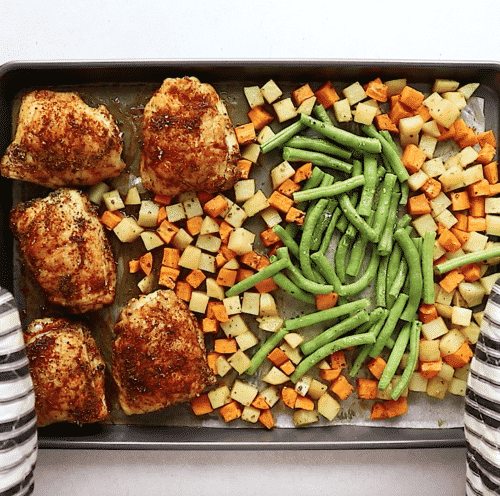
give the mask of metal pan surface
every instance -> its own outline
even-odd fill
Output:
[[[115,92],[130,104],[130,95],[140,87],[143,101],[164,78],[190,75],[212,84],[218,89],[230,112],[238,119],[238,102],[231,97],[231,88],[261,84],[271,77],[296,86],[300,83],[329,80],[349,83],[379,76],[386,79],[405,77],[413,84],[427,84],[437,78],[455,79],[464,82],[481,82],[481,94],[485,99],[485,118],[490,128],[497,134],[499,123],[500,65],[494,62],[451,62],[319,60],[307,61],[236,61],[228,62],[199,60],[195,61],[52,62],[11,62],[0,67],[0,155],[4,152],[11,139],[14,126],[12,116],[20,94],[34,87],[76,88],[91,93],[92,88]],[[55,425],[39,429],[39,445],[43,448],[118,449],[346,449],[455,447],[466,445],[462,428],[440,429],[422,429],[354,426],[343,425],[302,429],[276,429],[272,430],[166,426],[147,422],[130,425],[123,421],[120,425],[86,425],[81,427],[68,425]],[[11,181],[0,177],[1,196],[0,201],[0,285],[19,295],[20,291],[14,266],[13,238],[8,226],[8,213],[19,193],[13,190]],[[20,307],[24,309],[24,301],[18,301]]]

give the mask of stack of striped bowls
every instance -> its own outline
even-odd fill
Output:
[[[28,360],[25,352],[20,320],[12,295],[0,287],[0,496],[18,496],[32,494],[34,490],[34,472],[37,454],[37,439],[35,405],[35,397],[28,366]]]

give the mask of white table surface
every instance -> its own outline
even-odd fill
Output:
[[[422,0],[418,2],[377,2],[362,0],[348,2],[318,1],[257,2],[215,1],[166,2],[146,0],[97,1],[89,0],[79,2],[10,0],[0,0],[0,64],[13,60],[212,59],[376,59],[500,61],[499,23],[500,5],[492,0],[441,2]],[[197,494],[216,495],[287,494],[338,494],[343,496],[366,494],[424,494],[431,491],[435,494],[456,496],[465,493],[465,448],[446,449],[358,451],[254,451],[250,452],[166,451],[132,451],[40,450],[36,472],[36,494],[122,495]]]

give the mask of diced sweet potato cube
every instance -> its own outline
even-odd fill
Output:
[[[267,356],[267,357],[274,365],[278,366],[278,367],[284,363],[289,359],[285,352],[279,348],[274,348]]]
[[[365,89],[367,96],[377,101],[382,102],[386,102],[388,98],[388,89],[386,85],[382,82],[380,78],[376,78],[375,80],[370,81],[367,85]]]
[[[468,186],[467,189],[470,198],[471,197],[484,196],[488,196],[490,192],[490,185],[487,179],[483,179]]]
[[[334,103],[340,99],[340,98],[330,81],[324,83],[321,87],[314,92],[314,94],[317,98],[317,102],[322,105],[325,109],[331,107]]]
[[[256,140],[256,135],[255,128],[252,122],[245,124],[235,127],[235,132],[238,143],[242,145],[248,144]]]
[[[377,128],[377,129],[381,130],[385,130],[389,131],[393,133],[399,133],[399,129],[398,128],[395,124],[390,118],[388,114],[380,114],[375,116],[374,121]]]
[[[242,416],[242,407],[236,401],[232,400],[231,402],[219,408],[219,412],[225,422],[229,422]]]
[[[279,287],[272,278],[267,278],[262,281],[258,283],[254,286],[256,290],[260,293],[270,293],[270,292],[275,290]]]
[[[330,364],[331,368],[344,368],[347,366],[347,362],[345,354],[343,350],[339,350],[339,351],[332,353],[329,357]]]
[[[226,354],[231,354],[237,352],[237,341],[233,338],[220,338],[214,340],[214,349],[217,353]]]
[[[403,152],[402,160],[403,164],[409,173],[413,174],[419,171],[423,165],[427,158],[426,154],[421,150],[414,144],[408,144],[405,148]]]
[[[386,365],[386,361],[382,358],[381,357],[377,357],[372,359],[368,362],[367,367],[372,374],[372,375],[378,379],[381,377]]]
[[[494,147],[498,146],[497,145],[496,139],[494,134],[492,130],[488,130],[481,133],[477,133],[477,136],[478,142],[481,147],[488,143],[489,144]]]
[[[216,334],[219,330],[219,325],[216,319],[214,319],[206,317],[202,319],[201,324],[202,332],[205,334]]]
[[[169,247],[163,249],[162,265],[173,268],[179,268],[180,249]]]
[[[295,366],[293,364],[290,360],[288,360],[278,367],[287,375],[291,375],[295,370]]]
[[[194,414],[198,416],[206,414],[213,412],[213,408],[212,408],[207,392],[192,399],[190,403],[191,408]]]
[[[175,289],[177,278],[179,277],[180,271],[177,269],[161,265],[160,269],[159,278],[158,282],[160,286],[165,286],[172,290]]]
[[[457,351],[451,354],[444,356],[443,359],[446,363],[457,369],[462,367],[469,363],[473,356],[473,352],[467,342],[464,342]]]
[[[373,379],[363,378],[357,378],[357,394],[359,398],[364,399],[376,399],[378,392],[378,381]]]
[[[281,394],[281,398],[284,404],[290,408],[295,408],[295,403],[298,396],[298,393],[294,390],[296,389],[286,386],[282,388]]]
[[[317,310],[324,310],[329,308],[333,308],[337,304],[339,296],[336,292],[332,292],[325,294],[319,294],[315,295],[315,305]]]
[[[310,411],[314,410],[315,405],[312,399],[309,398],[305,396],[298,395],[296,399],[295,406],[295,408],[302,409]]]
[[[396,400],[390,400],[385,402],[385,409],[387,413],[388,418],[392,418],[408,413],[408,408],[407,397],[402,396]]]
[[[484,217],[478,217],[468,216],[468,231],[471,232],[476,232],[485,231],[486,229],[486,218]]]
[[[445,277],[438,283],[447,293],[451,293],[455,289],[459,286],[457,285],[464,280],[464,275],[457,269],[453,269],[447,273]]]
[[[285,213],[293,207],[294,201],[281,193],[279,191],[275,190],[270,196],[268,200],[269,204],[273,207],[280,211]]]
[[[342,374],[332,382],[329,389],[338,396],[340,400],[345,400],[351,395],[354,390],[354,388]]]
[[[262,231],[259,235],[262,242],[264,246],[268,247],[272,245],[281,241],[281,238],[274,232],[272,228]]]
[[[464,191],[460,191],[456,192],[454,191],[449,193],[450,200],[452,201],[451,210],[454,211],[466,210],[469,209],[470,205],[468,193],[465,189]]]
[[[295,106],[299,106],[302,102],[314,96],[314,93],[308,83],[306,83],[306,84],[297,89],[293,91],[292,92],[292,99]]]
[[[379,402],[375,402],[372,406],[370,414],[370,419],[373,420],[381,420],[386,419],[388,418],[388,414],[384,403]]]
[[[409,214],[414,216],[428,214],[432,211],[430,203],[426,195],[422,193],[423,194],[413,196],[409,198],[407,206]]]
[[[230,287],[234,285],[236,280],[237,272],[236,270],[221,268],[218,273],[216,281],[220,286],[223,286]]]
[[[437,240],[440,245],[447,251],[453,253],[460,249],[462,245],[455,235],[448,229],[444,228]]]
[[[435,305],[431,304],[422,303],[419,307],[418,316],[419,320],[423,323],[427,323],[438,318],[438,313]]]
[[[301,166],[296,170],[294,175],[292,179],[295,183],[299,183],[311,177],[312,173],[312,163],[306,163]]]
[[[265,410],[270,408],[270,406],[262,395],[259,393],[252,402],[251,404],[252,406],[261,410]]]
[[[494,184],[498,183],[499,177],[498,169],[498,165],[497,161],[494,161],[487,164],[483,165],[483,174],[490,184]]]
[[[206,213],[211,217],[215,218],[222,214],[228,207],[228,203],[226,199],[222,195],[218,195],[213,198],[204,204],[203,208]]]
[[[437,197],[440,193],[442,189],[442,185],[440,181],[439,181],[434,178],[429,178],[419,190],[423,191],[427,198],[430,200]]]
[[[271,409],[265,409],[267,410],[262,410],[259,416],[259,422],[268,429],[272,429],[275,425],[275,421]]]
[[[270,113],[260,106],[256,106],[248,111],[247,115],[249,119],[250,119],[254,126],[255,130],[259,130],[263,128],[274,120],[274,116]]]
[[[293,179],[288,178],[282,184],[281,183],[277,189],[277,191],[290,198],[292,198],[294,192],[300,191],[301,187],[298,183],[297,183],[292,180]]]
[[[462,273],[464,276],[464,280],[467,282],[473,282],[479,280],[481,277],[481,266],[477,263],[472,263],[462,266],[460,269]]]
[[[175,288],[175,292],[178,297],[184,301],[189,302],[191,298],[193,288],[186,281],[182,281],[178,280],[176,283]]]
[[[186,229],[188,233],[192,236],[195,236],[199,234],[203,220],[204,219],[200,216],[190,217],[186,222]]]
[[[400,94],[400,102],[405,105],[414,110],[416,110],[422,103],[425,97],[425,95],[419,91],[409,86],[405,86]]]
[[[476,158],[476,162],[485,165],[489,163],[493,160],[494,157],[497,149],[488,143],[485,143],[479,151],[479,153],[477,157]]]
[[[331,382],[332,381],[336,379],[340,376],[342,372],[342,368],[338,367],[340,368],[334,368],[320,369],[320,376],[323,380]]]
[[[442,367],[442,360],[437,361],[429,362],[422,362],[420,365],[420,373],[425,379],[430,379],[434,377],[441,371]]]
[[[285,218],[286,222],[290,223],[294,223],[298,225],[303,225],[305,218],[305,212],[292,206],[288,211]]]
[[[130,260],[129,263],[129,273],[136,273],[140,271],[141,270],[140,263],[138,259],[134,259],[136,260]]]
[[[186,276],[185,280],[194,288],[196,288],[200,286],[206,278],[205,274],[199,269],[194,269]]]

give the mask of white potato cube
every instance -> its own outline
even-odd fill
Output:
[[[242,227],[238,227],[231,233],[228,242],[228,248],[234,251],[238,255],[243,255],[248,252],[253,250],[252,249],[255,238],[255,234]]]
[[[261,92],[266,101],[271,104],[275,101],[282,96],[283,92],[272,79],[267,82],[261,87]]]
[[[248,103],[251,109],[258,106],[263,106],[265,103],[261,90],[258,86],[252,86],[248,87],[244,87],[243,90]]]
[[[328,386],[325,384],[313,378],[310,385],[309,386],[308,395],[311,399],[316,400],[317,400],[328,390]]]
[[[342,90],[342,92],[349,102],[350,105],[353,106],[359,102],[367,98],[366,93],[362,86],[359,82],[355,82]]]
[[[285,98],[274,103],[273,104],[273,108],[277,116],[279,122],[281,123],[294,118],[297,116],[297,111],[291,99],[292,98]]]
[[[260,210],[260,215],[266,224],[268,228],[271,228],[278,224],[280,224],[282,220],[281,216],[278,210],[270,206],[261,211]]]
[[[180,267],[183,267],[192,270],[198,269],[199,267],[201,256],[201,249],[192,245],[188,245],[182,252],[178,262]]]
[[[301,361],[303,356],[301,350],[298,348],[293,348],[286,342],[285,342],[280,345],[280,349],[285,352],[285,353],[292,362],[292,363],[296,365]]]
[[[211,217],[207,215],[203,218],[201,226],[199,235],[203,235],[217,233],[219,232],[219,224]]]
[[[308,393],[308,391],[313,379],[312,377],[308,375],[304,375],[297,381],[294,387],[295,391],[302,396],[306,396]]]
[[[152,292],[156,281],[156,276],[154,272],[151,272],[151,273],[147,275],[139,281],[137,285],[142,294],[148,294]]]
[[[277,316],[279,315],[277,306],[274,297],[269,293],[262,293],[260,296],[260,310],[259,315],[262,317]]]
[[[319,418],[317,410],[312,410],[296,409],[293,411],[293,415],[292,419],[295,427],[299,427],[306,426],[319,421]]]
[[[466,106],[467,102],[463,94],[457,91],[447,91],[442,94],[443,98],[444,98],[451,101],[459,110],[463,110]]]
[[[471,321],[472,317],[472,310],[465,308],[454,306],[452,308],[452,315],[451,320],[452,324],[465,327],[469,325]]]
[[[245,221],[248,217],[248,216],[245,210],[235,203],[234,203],[229,210],[226,216],[225,214],[224,220],[233,227],[238,228],[242,226]]]
[[[150,251],[163,245],[164,241],[155,233],[150,231],[143,231],[140,235],[143,242],[146,250]]]
[[[418,148],[424,153],[429,160],[432,159],[434,154],[437,143],[437,138],[432,136],[428,134],[422,134],[419,141]]]
[[[478,340],[480,332],[480,328],[478,324],[475,322],[471,322],[467,327],[460,329],[466,340],[469,344],[476,344]]]
[[[217,409],[231,402],[231,393],[227,385],[222,385],[215,389],[208,392],[207,394],[211,405],[213,409]]]
[[[500,214],[500,197],[492,197],[490,198],[486,198],[485,201],[485,213],[488,214]]]
[[[459,82],[458,82],[454,80],[438,78],[439,79],[436,79],[433,85],[432,90],[433,92],[442,93],[452,91],[456,91],[459,87]]]
[[[434,244],[433,253],[433,260],[437,260],[446,253],[446,251],[438,241],[436,240]]]
[[[249,143],[241,148],[241,158],[248,160],[254,164],[257,163],[260,156],[261,151],[260,144],[256,143]]]
[[[407,79],[405,78],[398,78],[400,79],[389,80],[384,82],[385,86],[387,86],[388,96],[389,97],[395,95],[400,94],[404,88],[407,84]]]
[[[141,198],[137,187],[133,186],[128,190],[124,201],[125,205],[140,205],[141,203]]]
[[[411,378],[409,383],[408,388],[410,391],[421,392],[426,392],[427,388],[428,379],[424,378],[419,372],[414,372]]]
[[[435,120],[432,119],[427,121],[422,125],[422,133],[425,134],[429,135],[435,138],[440,138],[438,137],[442,134],[441,133],[439,129]]]
[[[441,102],[443,98],[442,97],[439,93],[435,92],[433,92],[427,97],[423,100],[423,104],[429,109],[435,106]]]
[[[216,269],[216,261],[215,256],[203,252],[200,258],[199,269],[206,272],[215,273]]]
[[[457,91],[462,94],[465,98],[466,100],[469,99],[479,86],[481,84],[477,83],[470,83],[460,87],[459,87]]]
[[[437,375],[441,378],[445,380],[446,382],[450,382],[453,378],[455,369],[451,366],[448,364],[444,362],[442,362],[440,371],[439,371]]]
[[[183,205],[186,216],[189,219],[195,217],[202,216],[204,213],[203,208],[197,196],[193,197],[183,202]]]
[[[235,314],[237,315],[230,316],[228,321],[220,323],[220,326],[225,335],[229,338],[232,338],[249,331],[250,330],[244,319],[242,318],[241,314]]]
[[[444,209],[440,214],[435,217],[435,220],[439,223],[443,224],[446,228],[450,229],[452,227],[458,222],[456,217],[447,209]]]
[[[371,125],[377,113],[378,108],[364,102],[360,102],[356,107],[354,114],[354,121],[361,124],[367,125]]]
[[[238,402],[243,405],[248,406],[253,402],[258,393],[258,388],[246,382],[242,381],[236,378],[230,393],[232,399]]]
[[[455,377],[453,377],[450,382],[448,386],[448,391],[452,394],[460,396],[464,396],[466,395],[467,383],[466,381]]]
[[[462,167],[466,167],[474,162],[478,158],[478,153],[471,145],[462,149],[459,153],[459,162]],[[477,176],[478,180],[483,178],[482,171],[481,172],[481,176]],[[482,170],[482,165],[481,168]]]
[[[96,184],[91,186],[88,191],[88,197],[91,202],[97,205],[101,205],[103,200],[103,194],[109,192],[110,188],[105,182],[100,182]],[[138,203],[140,203],[140,198]]]
[[[470,367],[470,362],[464,366],[455,370],[454,375],[454,377],[467,381],[468,375],[469,377]]]
[[[428,340],[434,340],[444,335],[449,331],[442,317],[438,317],[438,318],[426,323],[422,324],[422,333],[424,337]]]
[[[486,247],[488,241],[488,237],[478,232],[474,231],[470,233],[469,238],[466,243],[462,246],[463,251],[468,253],[473,252],[483,251]]]
[[[229,316],[241,313],[241,303],[240,299],[238,295],[234,295],[236,296],[227,297],[223,299],[223,303],[225,308],[228,315]]]
[[[301,335],[297,333],[293,333],[289,332],[291,333],[286,334],[284,338],[285,341],[293,348],[297,348],[304,341],[304,337]]]
[[[460,109],[451,101],[443,98],[440,102],[429,109],[430,116],[444,127],[449,128],[460,116]]]
[[[222,243],[221,239],[219,237],[212,234],[204,234],[197,237],[196,243],[196,247],[209,252],[214,253],[218,251]]]
[[[254,193],[252,197],[246,200],[242,207],[247,216],[247,217],[251,217],[264,210],[269,207],[268,199],[262,191],[259,190]],[[281,222],[281,216],[280,219]]]
[[[464,281],[458,284],[458,289],[465,300],[469,308],[476,306],[482,303],[482,301],[485,295],[485,290],[479,281],[469,282]]]
[[[186,214],[182,203],[175,203],[177,204],[172,204],[165,207],[168,221],[174,223],[186,219]]]
[[[441,286],[437,286],[437,290],[435,293],[435,302],[440,304],[447,305],[451,305],[451,304],[453,297],[454,292],[447,293]]]
[[[240,180],[236,182],[234,186],[235,198],[236,202],[241,203],[246,201],[252,197],[255,193],[255,179],[247,179],[245,180]]]
[[[439,345],[440,341],[437,339],[421,339],[419,343],[419,360],[425,362],[429,362],[438,361],[440,358],[440,354]]]
[[[275,366],[273,366],[262,378],[263,381],[269,384],[276,385],[283,384],[289,381],[289,377],[281,370]]]
[[[297,110],[297,114],[301,114],[302,113],[308,115],[310,115],[312,112],[317,100],[316,96],[312,96],[303,101],[298,107]]]
[[[242,305],[241,307],[242,313],[245,313],[253,315],[259,315],[260,309],[260,294],[252,292],[244,292],[242,299]]]
[[[448,333],[441,337],[439,344],[439,348],[442,355],[445,356],[455,353],[465,341],[465,337],[463,335],[460,331],[456,329],[451,329]]]
[[[500,236],[500,215],[486,214],[486,234],[489,235]]]
[[[483,179],[484,179],[483,172],[483,168],[481,164],[477,164],[470,167],[464,170],[462,174],[463,182],[463,186],[467,186]]]
[[[325,417],[327,420],[332,421],[336,417],[339,412],[341,408],[340,403],[329,394],[325,392],[318,400],[318,413]]]
[[[490,296],[494,283],[495,285],[496,281],[500,279],[500,273],[495,273],[490,275],[481,277],[480,282],[484,288],[485,290],[485,294]]]
[[[257,345],[259,341],[255,334],[250,331],[240,334],[235,337],[239,348],[243,351],[245,351]]]
[[[121,242],[132,242],[139,238],[144,229],[138,225],[136,220],[132,217],[124,217],[114,229],[112,230]]]
[[[420,170],[410,176],[407,181],[408,185],[412,191],[416,191],[422,187],[427,181],[429,178],[425,172],[421,169]]]
[[[418,217],[412,221],[412,225],[422,238],[427,231],[433,232],[437,232],[438,228],[437,224],[434,220],[431,214],[425,214]]]
[[[271,127],[269,126],[264,126],[259,132],[256,139],[259,144],[262,144],[275,135],[275,134]]]
[[[209,300],[209,298],[207,294],[201,291],[193,290],[189,304],[189,308],[192,312],[199,313],[205,313]]]
[[[156,227],[159,210],[159,204],[149,200],[143,200],[140,207],[137,221],[139,225],[143,227],[150,228]]]
[[[442,190],[445,192],[453,191],[453,190],[464,187],[465,183],[464,184],[463,174],[464,172],[461,166],[456,165],[447,169],[445,173],[441,175],[439,179],[442,184]]]
[[[238,351],[231,355],[228,359],[228,361],[231,365],[240,375],[246,371],[250,365],[251,360],[242,350],[238,350]]]
[[[419,138],[419,134],[424,123],[423,118],[417,114],[417,115],[400,119],[399,123],[400,137],[400,142],[402,147],[405,148],[409,144],[418,145]]]
[[[242,409],[241,419],[248,422],[252,423],[256,423],[258,421],[260,414],[261,413],[259,409],[250,405],[248,406],[244,406],[243,411]]]
[[[348,98],[343,98],[345,99],[334,101],[333,107],[334,115],[338,122],[347,122],[352,121],[353,117]]]
[[[264,399],[271,409],[279,400],[280,398],[280,391],[276,386],[270,385],[265,388],[259,393],[262,398],[264,398]]]
[[[452,203],[449,197],[444,193],[440,191],[439,195],[429,201],[431,207],[433,216],[436,217],[453,204]]]
[[[183,250],[189,245],[191,244],[194,239],[188,232],[183,229],[185,228],[181,228],[175,235],[173,239],[172,240],[172,245],[176,248]]]
[[[102,195],[102,199],[104,202],[107,210],[113,211],[121,209],[125,207],[125,205],[117,189],[112,191],[104,192]]]
[[[428,380],[427,390],[426,393],[430,396],[440,399],[444,398],[446,394],[448,386],[448,384],[443,378],[436,376]]]
[[[271,178],[272,186],[273,190],[278,188],[282,183],[288,179],[293,177],[295,173],[295,169],[291,166],[289,162],[285,160],[271,170]]]
[[[265,317],[260,317],[256,320],[259,322],[259,328],[268,332],[276,332],[283,326],[284,320],[277,316],[269,316]]]
[[[229,363],[224,355],[219,355],[216,361],[216,365],[217,375],[224,377],[228,372],[232,370],[232,367],[230,363]]]
[[[219,300],[223,300],[225,296],[224,289],[223,287],[219,285],[213,277],[207,277],[205,281],[206,287],[206,292],[209,297],[215,299]]]

